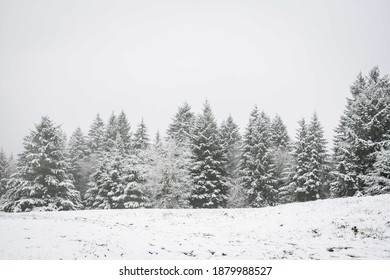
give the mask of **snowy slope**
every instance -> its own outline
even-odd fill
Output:
[[[0,213],[0,259],[195,259],[272,259],[276,258],[297,259],[390,259],[390,194],[372,197],[335,199],[304,203],[299,203],[259,209],[177,210],[159,210],[153,209],[131,210],[109,210],[58,212],[41,212],[14,214],[8,213]]]

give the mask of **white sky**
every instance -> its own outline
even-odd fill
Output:
[[[194,112],[199,112],[205,99],[209,99],[219,123],[230,113],[243,130],[247,124],[250,112],[255,104],[271,115],[279,113],[288,127],[291,137],[295,136],[297,121],[303,117],[309,118],[316,110],[330,142],[349,93],[349,87],[360,70],[365,74],[376,64],[384,75],[390,73],[390,1],[244,1],[194,1],[80,1],[76,0],[40,1],[0,0],[0,144],[8,153],[21,151],[23,138],[43,114],[61,124],[69,136],[78,125],[86,132],[98,111],[106,121],[111,112],[125,111],[134,129],[143,116],[151,135],[157,130],[165,131],[179,105],[186,101],[192,106]]]

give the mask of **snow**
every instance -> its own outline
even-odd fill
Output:
[[[228,259],[353,259],[390,259],[390,194],[380,196],[344,198],[292,204],[256,209],[192,209],[172,210],[150,209],[73,211],[61,212],[0,213],[0,259]]]

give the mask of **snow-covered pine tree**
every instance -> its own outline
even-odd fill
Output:
[[[123,110],[122,110],[117,119],[117,128],[124,146],[124,152],[128,154],[130,154],[131,148],[132,143],[131,142],[132,135],[130,129],[130,125],[128,121],[127,117]]]
[[[189,142],[191,137],[191,132],[193,128],[195,118],[193,113],[191,112],[191,108],[188,103],[184,103],[181,107],[178,108],[178,111],[172,120],[172,122],[169,126],[168,131],[167,129],[167,134],[171,139],[175,140],[178,145],[182,145]]]
[[[240,180],[246,196],[247,205],[251,207],[262,207],[275,205],[277,200],[277,194],[274,186],[275,182],[273,175],[273,171],[272,156],[270,150],[270,137],[269,133],[270,129],[270,119],[263,113],[259,114],[257,107],[255,107],[250,116],[249,123],[246,129],[243,141],[242,157],[240,163]]]
[[[9,162],[7,158],[7,156],[3,149],[2,147],[0,150],[0,199],[6,190],[7,180],[9,177],[10,176],[9,171]]]
[[[150,207],[149,198],[145,195],[143,174],[139,171],[138,166],[139,160],[136,155],[125,156],[125,147],[122,141],[120,134],[118,133],[113,146],[102,158],[101,162],[96,171],[91,176],[88,184],[89,188],[86,193],[86,204],[88,208],[97,209],[117,209]]]
[[[307,180],[305,185],[306,193],[306,200],[315,200],[320,198],[320,194],[324,194],[328,193],[327,189],[329,189],[327,175],[330,171],[328,162],[327,161],[326,145],[327,143],[324,137],[323,129],[316,113],[314,113],[312,117],[311,121],[308,127],[307,140],[307,145],[306,149],[309,157],[308,172]]]
[[[195,208],[217,208],[226,206],[227,198],[227,186],[225,178],[226,172],[224,168],[224,158],[223,149],[221,145],[218,128],[209,103],[206,100],[201,114],[197,117],[193,131],[191,145],[193,165],[191,169],[191,176],[193,180],[193,185],[190,198],[191,205]]]
[[[377,195],[381,194],[390,193],[390,142],[386,147],[375,153],[376,160],[371,171],[367,175],[363,177],[367,186],[364,191],[364,194],[369,195]]]
[[[84,135],[80,127],[78,126],[70,138],[68,144],[68,155],[70,163],[70,171],[73,175],[74,183],[75,188],[80,192],[81,198],[85,194],[88,178],[83,171],[83,168],[87,161],[89,161],[89,152],[87,140]]]
[[[136,153],[139,151],[146,150],[149,146],[149,138],[146,126],[143,119],[142,119],[140,124],[139,124],[135,133],[134,132],[133,147]]]
[[[275,182],[275,188],[280,191],[282,196],[284,191],[282,188],[286,188],[290,182],[289,178],[291,167],[292,161],[291,154],[291,147],[290,138],[288,134],[286,125],[283,122],[280,116],[276,115],[273,119],[271,123],[270,130],[270,141],[272,157],[274,168],[273,167]],[[280,194],[277,203],[285,203],[283,200],[279,201],[281,198]]]
[[[112,112],[108,120],[107,124],[105,128],[104,137],[104,150],[107,152],[109,152],[114,146],[118,132],[119,132],[118,125],[118,120],[114,112]]]
[[[270,132],[270,141],[271,145],[275,150],[288,151],[290,148],[290,138],[288,134],[287,128],[286,126],[279,115],[276,115],[273,119],[271,123]]]
[[[154,207],[159,208],[189,208],[189,202],[190,188],[192,184],[192,180],[190,175],[191,159],[191,152],[188,146],[184,146],[178,145],[173,139],[168,138],[166,143],[162,143],[161,140],[155,142],[154,148],[151,152],[150,161],[146,178],[149,191],[151,194]]]
[[[236,208],[243,207],[245,199],[242,187],[238,182],[239,176],[238,171],[241,153],[241,137],[238,125],[234,121],[230,114],[227,119],[222,122],[220,130],[220,135],[221,143],[225,157],[225,162],[224,162],[226,173],[226,179],[228,186],[229,191],[228,200],[228,207],[232,208]]]
[[[366,184],[365,176],[370,173],[374,172],[375,167],[376,157],[383,146],[390,138],[390,82],[388,76],[380,77],[379,69],[375,66],[365,78],[360,73],[351,88],[352,98],[347,99],[347,105],[343,115],[341,116],[340,123],[336,130],[336,134],[334,142],[334,159],[336,163],[336,169],[334,173],[336,180],[332,184],[332,192],[334,196],[351,196],[360,193],[365,193],[367,188],[372,187]]]
[[[69,168],[65,155],[65,141],[60,127],[55,125],[48,117],[42,117],[41,122],[35,125],[35,130],[31,131],[24,139],[24,151],[19,155],[18,166],[18,173],[8,181],[8,190],[6,194],[6,201],[3,206],[3,210],[9,212],[18,212],[36,210],[72,210],[81,208],[80,197],[79,192],[75,190],[71,179],[71,174],[68,172]]]
[[[294,171],[293,169],[291,187],[294,191],[296,196],[296,200],[300,201],[304,201],[309,200],[306,198],[312,194],[307,192],[306,187],[308,179],[309,168],[310,160],[310,156],[307,149],[308,145],[307,138],[308,140],[308,127],[305,120],[303,119],[298,122],[299,126],[297,130],[296,140],[293,146],[293,152],[292,152],[295,162]]]
[[[222,122],[220,130],[221,144],[224,151],[226,161],[225,165],[227,176],[237,178],[238,167],[240,159],[240,155],[241,137],[238,125],[234,121],[230,114],[227,119]]]
[[[101,153],[104,149],[105,140],[104,137],[105,127],[104,123],[99,114],[97,114],[92,124],[88,133],[88,141],[89,153],[92,154],[97,154]]]

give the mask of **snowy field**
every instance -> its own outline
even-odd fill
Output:
[[[292,204],[260,209],[176,210],[159,210],[153,209],[129,210],[54,212],[39,212],[14,214],[0,213],[0,259],[390,259],[390,194],[372,197],[338,199]]]

